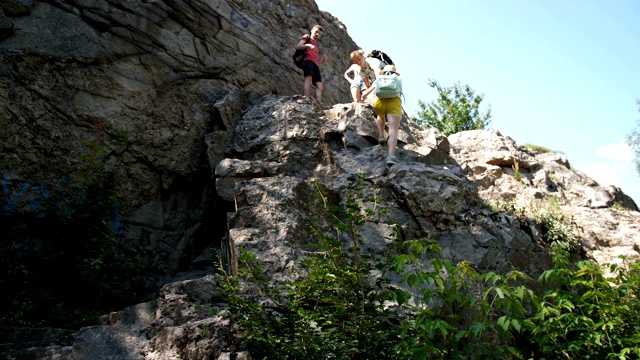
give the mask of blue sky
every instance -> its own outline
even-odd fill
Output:
[[[429,104],[438,93],[427,85],[429,77],[447,88],[457,82],[470,85],[476,92],[484,94],[483,106],[491,105],[491,127],[512,138],[519,144],[533,144],[564,152],[572,167],[585,173],[603,185],[617,185],[640,206],[640,177],[634,168],[632,151],[624,145],[625,136],[635,128],[640,115],[636,99],[640,99],[640,0],[399,0],[393,1],[365,0],[315,0],[320,9],[329,12],[343,23],[352,38],[364,51],[379,47],[391,56],[402,76],[406,101],[404,109],[411,117],[417,113],[419,99]],[[327,35],[322,43],[331,41]]]

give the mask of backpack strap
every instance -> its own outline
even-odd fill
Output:
[[[302,61],[304,61],[305,56],[308,49],[304,48],[306,49],[302,50]],[[305,45],[309,43],[311,39],[311,35],[309,33],[308,36],[305,42]]]

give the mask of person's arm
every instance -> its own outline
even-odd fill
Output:
[[[322,65],[327,62],[328,58],[328,55],[326,54],[322,54],[322,60],[319,60],[319,65]]]
[[[354,70],[353,65],[346,70],[344,74],[344,78],[351,83],[354,80],[348,75],[354,73]]]
[[[363,92],[362,93],[362,98],[364,99],[368,97],[368,95],[376,89],[376,86],[375,81],[372,85]]]
[[[362,78],[366,88],[368,89],[370,86],[371,88],[371,84],[369,80],[369,76],[367,75],[363,76],[362,77]]]
[[[297,50],[305,50],[306,48],[313,49],[316,47],[308,41],[308,38],[302,38],[295,48]]]

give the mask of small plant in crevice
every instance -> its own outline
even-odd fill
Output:
[[[510,212],[525,220],[530,219],[540,228],[542,237],[547,245],[562,244],[566,245],[571,249],[575,249],[580,243],[580,234],[583,230],[575,221],[573,217],[565,214],[560,207],[560,203],[556,197],[548,197],[546,202],[524,200],[520,198],[505,201],[499,200],[488,201],[488,205],[489,209],[494,212]]]
[[[549,179],[555,183],[560,183],[561,180],[556,173],[552,172],[547,172],[546,174]]]
[[[614,202],[611,206],[611,209],[618,211],[625,212],[633,211],[631,209],[626,207],[622,204],[618,202]]]
[[[562,212],[561,203],[557,196],[553,195],[552,196],[548,196],[546,199],[546,206],[544,207],[556,213],[560,213]]]
[[[512,166],[513,170],[515,171],[514,173],[514,177],[516,181],[520,181],[521,180],[521,176],[520,172],[519,165],[518,161],[514,159],[514,163]]]
[[[560,211],[546,207],[543,207],[533,210],[533,214],[534,220],[538,223],[541,228],[543,237],[549,245],[559,244],[571,249],[577,248],[580,244],[580,239],[579,235],[582,229],[575,221],[573,218],[566,215]]]
[[[531,150],[537,153],[547,153],[554,152],[554,151],[546,147],[538,145],[532,144],[524,144],[523,146],[526,148]]]

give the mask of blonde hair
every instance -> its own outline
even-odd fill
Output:
[[[350,60],[353,61],[361,55],[363,55],[362,54],[361,50],[356,50],[350,53]]]

